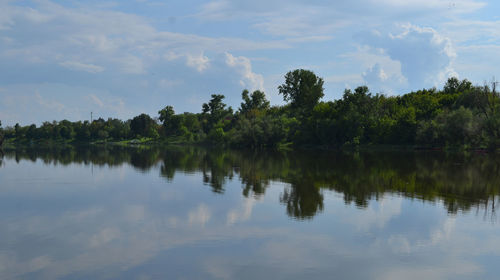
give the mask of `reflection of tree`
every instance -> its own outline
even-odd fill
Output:
[[[231,180],[233,177],[233,169],[232,163],[229,152],[224,150],[218,150],[207,153],[203,156],[201,166],[201,170],[203,174],[203,182],[211,187],[213,192],[218,193],[224,193],[224,185],[227,179]]]
[[[283,165],[286,164],[286,159],[283,154],[268,150],[259,150],[257,151],[246,151],[238,154],[236,170],[239,174],[243,189],[243,195],[247,197],[253,194],[253,196],[258,197],[264,195],[266,189],[269,185],[271,179],[280,177],[282,169],[284,169]]]
[[[280,198],[280,202],[286,204],[287,214],[290,216],[301,219],[312,218],[318,212],[323,210],[323,196],[318,188],[317,188],[309,182],[300,182],[300,183],[293,184],[289,187],[285,189]]]
[[[130,160],[130,164],[139,170],[144,172],[150,169],[150,168],[156,164],[159,159],[159,151],[156,149],[138,149],[131,151]]]
[[[199,172],[204,183],[210,186],[214,193],[224,193],[227,183],[236,176],[241,182],[243,196],[263,196],[273,180],[289,184],[280,195],[280,202],[286,205],[288,215],[301,219],[310,218],[323,209],[323,191],[330,190],[342,194],[345,202],[362,208],[366,207],[372,199],[378,199],[389,193],[398,194],[410,198],[425,201],[442,201],[449,213],[485,209],[494,214],[500,189],[500,157],[493,155],[429,153],[430,152],[372,152],[350,153],[315,151],[297,151],[284,153],[265,150],[253,151],[210,150],[199,147],[133,148],[114,146],[98,146],[82,147],[64,146],[66,147],[47,149],[21,148],[6,151],[5,157],[9,159],[34,161],[39,160],[46,164],[65,165],[73,163],[115,166],[129,164],[140,171],[146,171],[160,163],[160,175],[172,181],[177,172],[192,173]]]

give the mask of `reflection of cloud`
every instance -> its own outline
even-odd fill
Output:
[[[13,256],[0,253],[0,276],[12,276],[4,278],[7,279],[16,278],[26,273],[31,273],[39,271],[52,265],[52,261],[50,257],[46,255],[39,256],[28,260],[24,262],[20,261]]]
[[[203,275],[198,279],[274,279],[312,279],[327,275],[340,279],[392,279],[401,278],[442,279],[479,273],[481,268],[469,259],[486,253],[498,255],[500,243],[496,227],[465,215],[452,218],[428,219],[429,212],[418,210],[438,209],[441,205],[403,203],[403,197],[392,197],[388,194],[378,202],[371,201],[366,209],[345,206],[339,194],[325,192],[325,209],[336,207],[345,212],[327,213],[307,222],[292,221],[282,215],[282,208],[276,209],[276,199],[286,183],[276,181],[257,205],[254,199],[244,199],[227,194],[221,199],[207,199],[208,191],[200,193],[200,188],[185,188],[185,183],[202,185],[200,174],[176,174],[176,179],[167,185],[155,176],[135,173],[130,166],[125,165],[122,169],[105,170],[111,180],[100,181],[93,185],[91,180],[72,186],[71,191],[56,184],[44,184],[43,192],[32,194],[35,186],[10,183],[15,176],[8,174],[2,186],[3,194],[15,193],[17,197],[43,197],[36,203],[58,201],[79,201],[55,212],[51,207],[40,207],[36,217],[15,213],[15,220],[0,214],[0,248],[11,248],[12,244],[29,244],[29,257],[21,246],[13,251],[0,251],[0,278],[23,278],[27,273],[36,272],[35,277],[48,279],[94,275],[105,270],[113,278],[122,278],[153,263],[164,262],[163,271],[176,265],[176,254],[180,252],[191,259],[187,267]],[[36,174],[36,167],[28,176],[44,174],[44,178],[61,178],[61,172],[68,174],[72,167],[43,166]],[[261,202],[269,211],[264,223],[252,223],[248,220]],[[399,215],[403,221],[411,219],[423,214],[423,219],[414,219],[415,227],[399,227],[388,221]],[[367,234],[357,232],[359,225],[358,221],[371,224],[367,228],[375,239],[367,238]],[[182,191],[182,196],[172,195],[166,201],[162,195],[166,190]],[[34,164],[21,161],[19,166],[11,165],[7,167],[22,170]],[[214,215],[225,212],[232,202],[242,203],[226,215]],[[124,169],[126,174],[122,181],[117,179]],[[407,261],[402,263],[401,253]],[[477,236],[477,229],[484,234]]]
[[[227,225],[231,225],[238,222],[242,222],[248,220],[251,216],[252,214],[252,210],[254,206],[256,201],[252,198],[247,198],[249,199],[245,199],[240,209],[236,210],[232,210],[228,212],[227,217]]]
[[[211,275],[216,279],[235,279],[231,269],[228,269],[228,266],[231,266],[231,262],[229,259],[229,261],[225,259],[220,258],[214,259],[210,258],[205,261],[204,265],[204,269]]]
[[[125,216],[126,214],[128,220],[130,221],[137,222],[143,220],[145,216],[145,207],[142,205],[130,205],[125,208]]]
[[[100,247],[113,240],[119,237],[120,233],[118,229],[112,228],[105,228],[98,233],[92,236],[90,240],[90,246],[93,247]]]
[[[438,244],[440,242],[449,240],[451,236],[451,234],[454,229],[456,220],[453,218],[449,218],[447,219],[446,219],[442,227],[432,232],[431,237],[431,244],[434,245]]]
[[[396,235],[394,236],[390,236],[388,240],[388,244],[394,253],[399,254],[407,254],[411,253],[411,250],[410,245],[408,241],[404,236]]]
[[[62,219],[67,221],[68,222],[79,222],[77,223],[83,222],[97,218],[103,211],[103,207],[96,207],[92,208],[86,209],[79,211],[73,212],[69,212],[65,213],[62,217]]]
[[[188,216],[189,224],[192,225],[199,225],[203,227],[204,227],[206,223],[210,220],[211,214],[210,209],[204,204],[200,204],[196,209],[190,212],[189,212]]]
[[[367,208],[362,211],[354,213],[355,217],[350,217],[348,222],[354,224],[359,230],[366,231],[373,227],[384,228],[389,221],[394,218],[400,215],[402,210],[402,203],[405,198],[399,197],[385,196],[378,201],[378,203],[374,203],[375,201],[369,204]]]

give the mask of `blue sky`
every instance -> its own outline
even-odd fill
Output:
[[[157,111],[170,104],[178,112],[200,112],[202,103],[209,100],[211,93],[225,94],[227,104],[237,108],[241,100],[241,90],[263,89],[273,104],[283,104],[277,88],[286,72],[298,68],[310,69],[325,79],[325,100],[340,99],[344,89],[366,84],[373,92],[395,95],[422,88],[441,87],[448,76],[457,76],[480,84],[500,76],[500,3],[494,1],[466,0],[449,1],[441,0],[361,0],[339,1],[256,0],[176,1],[142,0],[120,1],[20,1],[0,0],[0,119],[4,125],[40,123],[44,121],[89,119],[91,110],[96,117],[128,119],[143,112],[157,117]]]

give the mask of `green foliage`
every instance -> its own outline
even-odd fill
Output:
[[[250,97],[249,95],[249,91],[245,89],[242,93],[242,97],[243,101],[241,104],[240,109],[240,113],[242,114],[246,114],[252,111],[258,110],[263,111],[268,110],[270,106],[270,102],[266,99],[264,92],[257,90],[250,94]]]
[[[289,102],[293,111],[294,111],[299,115],[308,115],[319,101],[324,95],[323,90],[323,79],[315,75],[312,71],[301,69],[297,69],[289,72],[285,75],[285,82],[278,87],[279,92],[283,97],[284,101]]]
[[[226,134],[223,129],[224,128],[218,127],[216,127],[211,130],[208,135],[208,139],[214,144],[219,145],[224,145],[226,142]]]
[[[154,135],[153,130],[155,130],[156,124],[155,122],[149,115],[145,114],[140,114],[140,115],[133,118],[130,124],[130,128],[132,133],[135,137],[135,135],[146,137],[151,137]]]
[[[280,144],[286,142],[289,131],[290,122],[287,122],[286,117],[265,116],[254,117],[246,118],[248,117],[243,117],[238,120],[232,132],[231,144],[235,146],[252,147],[252,148],[261,147],[276,147]]]
[[[337,148],[364,145],[407,145],[420,147],[500,149],[500,99],[494,82],[491,88],[487,86],[473,86],[468,80],[448,79],[442,90],[434,88],[424,89],[398,96],[387,96],[379,94],[372,94],[366,86],[345,90],[341,99],[323,102],[323,80],[309,70],[297,69],[286,74],[284,83],[278,87],[280,93],[288,104],[281,106],[271,106],[264,93],[257,90],[251,93],[243,89],[241,106],[236,113],[224,103],[225,95],[213,94],[208,102],[203,104],[201,113],[188,113],[176,114],[172,106],[166,106],[158,112],[161,126],[146,113],[127,121],[115,119],[71,122],[66,120],[58,122],[44,122],[39,128],[35,125],[0,128],[0,137],[19,143],[121,141],[137,138],[160,139],[164,142],[208,143],[212,144],[259,148],[295,145],[332,147]]]
[[[226,97],[224,95],[212,94],[209,103],[205,103],[202,105],[203,129],[206,133],[210,133],[216,126],[224,128],[229,124],[233,114],[232,108],[230,107],[226,110],[226,104],[221,101]]]
[[[167,128],[169,127],[173,117],[175,114],[175,112],[172,106],[167,106],[158,112],[159,116],[159,119],[164,127]]]

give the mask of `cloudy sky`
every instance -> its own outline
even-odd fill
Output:
[[[40,123],[47,120],[72,120],[89,119],[91,110],[96,117],[127,119],[144,112],[156,117],[158,109],[171,104],[177,112],[199,112],[212,93],[225,94],[227,103],[237,109],[243,88],[264,90],[273,104],[282,104],[277,88],[287,71],[299,68],[311,69],[325,79],[325,100],[341,98],[344,89],[367,84],[372,91],[393,95],[426,87],[441,87],[449,75],[467,78],[478,85],[500,76],[500,3],[492,0],[349,0],[308,0],[171,1],[149,0],[111,1],[57,1],[53,0],[23,1],[0,0],[0,119],[4,125]]]

